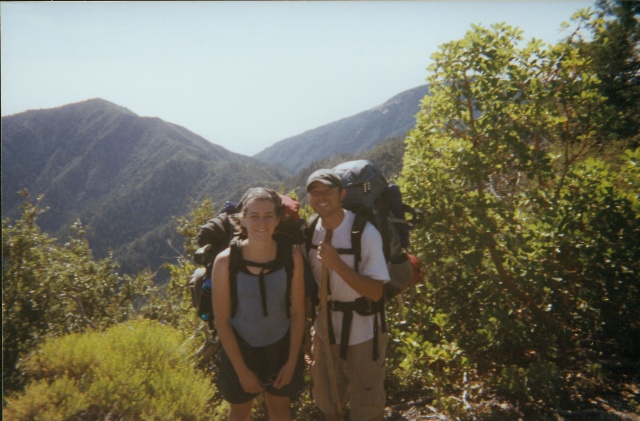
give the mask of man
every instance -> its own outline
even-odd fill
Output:
[[[318,310],[314,327],[312,376],[314,401],[328,420],[338,420],[348,395],[350,400],[351,420],[384,420],[385,395],[384,386],[384,360],[388,336],[386,332],[379,332],[378,326],[383,326],[382,314],[378,312],[368,313],[359,307],[361,303],[370,310],[372,303],[382,303],[384,285],[390,278],[382,247],[382,238],[374,226],[366,223],[361,240],[361,260],[356,271],[354,254],[348,252],[352,249],[351,234],[355,214],[342,208],[341,203],[346,194],[339,175],[332,170],[322,169],[311,174],[307,181],[307,192],[310,204],[319,217],[310,236],[310,249],[306,250],[315,281],[320,285],[323,266],[328,269],[329,277],[328,305],[329,309],[329,332],[322,333],[322,318],[327,316]],[[340,403],[335,402],[332,391],[332,377],[329,370],[334,371]],[[328,338],[322,336],[330,336],[333,340],[330,358],[323,349]],[[330,242],[324,240],[329,230],[333,234]],[[347,323],[342,323],[347,316]]]

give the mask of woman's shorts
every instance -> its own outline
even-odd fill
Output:
[[[291,397],[304,387],[304,357],[301,349],[294,374],[290,383],[279,390],[271,385],[288,359],[290,342],[290,334],[286,335],[275,343],[262,347],[252,347],[236,334],[239,347],[244,360],[249,369],[256,373],[265,386],[265,392],[275,396],[284,397]],[[245,392],[233,367],[222,346],[217,358],[218,374],[218,388],[225,400],[233,404],[243,404],[253,399],[258,395]]]

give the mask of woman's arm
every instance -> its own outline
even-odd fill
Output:
[[[243,358],[233,329],[230,323],[231,315],[231,299],[229,277],[229,270],[230,250],[226,249],[216,257],[212,271],[212,302],[214,313],[215,325],[222,345],[234,368],[244,390],[248,393],[259,393],[262,389],[262,385],[256,374],[251,371],[247,366]]]
[[[298,247],[294,245],[293,250],[294,270],[291,285],[290,300],[291,304],[290,311],[290,340],[288,360],[281,369],[274,383],[274,387],[279,388],[288,385],[293,377],[302,346],[303,336],[304,338],[305,316],[304,274],[302,255]]]

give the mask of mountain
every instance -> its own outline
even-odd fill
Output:
[[[2,118],[2,217],[17,218],[24,199],[17,191],[27,189],[32,198],[44,193],[44,202],[50,209],[39,218],[40,228],[58,238],[65,238],[67,229],[78,217],[88,228],[87,237],[96,257],[103,257],[112,249],[124,273],[133,273],[147,267],[154,269],[176,255],[168,240],[177,247],[182,243],[173,226],[172,217],[184,214],[193,201],[211,197],[218,203],[238,198],[246,189],[257,184],[276,188],[287,174],[246,156],[233,153],[179,126],[155,118],[141,117],[127,109],[101,99],[93,99],[52,109],[34,110]]]
[[[147,268],[157,270],[163,263],[174,260],[184,240],[176,233],[173,218],[185,214],[195,202],[210,196],[219,206],[226,200],[237,200],[248,188],[258,185],[295,191],[304,199],[304,184],[309,173],[320,166],[333,166],[342,161],[368,158],[377,163],[391,179],[401,169],[403,137],[414,126],[421,99],[429,92],[426,85],[398,94],[380,106],[279,142],[253,158],[231,152],[179,126],[157,118],[141,117],[127,109],[102,99],[93,99],[52,109],[34,110],[2,118],[2,217],[12,219],[19,218],[24,197],[17,192],[27,189],[32,199],[44,194],[44,205],[50,209],[39,217],[39,226],[46,232],[63,241],[67,238],[68,228],[79,218],[87,229],[87,238],[96,257],[105,257],[110,250],[121,265],[122,272],[133,274]]]
[[[420,102],[429,92],[427,85],[422,85],[399,94],[377,107],[283,140],[255,155],[254,158],[276,165],[282,166],[294,172],[298,171],[316,161],[338,154],[344,153],[355,154],[368,151],[383,140],[393,137],[404,137],[405,133],[416,125],[415,116],[420,109]]]

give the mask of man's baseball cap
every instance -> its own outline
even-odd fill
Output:
[[[308,178],[306,187],[307,193],[314,182],[320,182],[326,186],[332,188],[338,187],[339,188],[343,188],[341,177],[334,171],[330,169],[319,169],[311,174]]]

